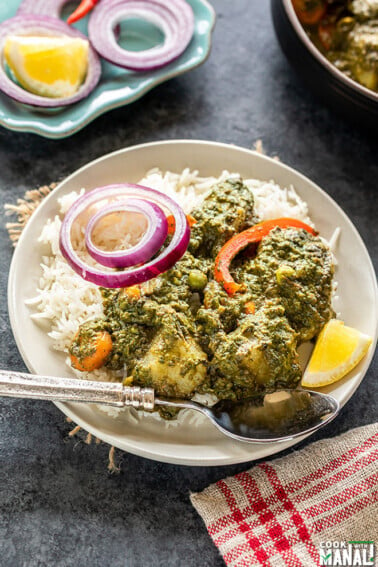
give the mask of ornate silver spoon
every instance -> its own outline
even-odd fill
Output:
[[[155,397],[154,390],[150,388],[129,387],[118,383],[101,382],[55,377],[50,377],[7,371],[0,371],[0,396],[68,402],[104,404],[119,407],[129,406],[143,410],[150,411],[162,408],[192,409],[206,415],[218,429],[227,436],[242,441],[257,443],[284,441],[313,432],[331,421],[340,409],[337,400],[329,395],[309,390],[281,390],[242,402],[222,401],[211,407],[193,401],[182,399],[165,399]]]

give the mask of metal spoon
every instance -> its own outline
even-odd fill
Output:
[[[337,414],[340,408],[336,399],[329,395],[309,390],[281,390],[242,402],[222,401],[212,407],[208,407],[199,403],[182,399],[165,399],[155,397],[153,388],[126,387],[120,383],[99,382],[65,378],[40,376],[9,371],[0,371],[0,396],[69,402],[104,404],[119,407],[130,406],[139,409],[151,411],[159,407],[164,408],[192,409],[206,415],[218,429],[227,436],[242,441],[258,443],[286,441],[310,433],[329,423]]]

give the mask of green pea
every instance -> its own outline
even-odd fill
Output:
[[[203,290],[206,286],[208,282],[208,280],[206,274],[205,274],[199,270],[193,270],[189,273],[188,278],[188,283],[191,289],[194,290],[199,291]]]

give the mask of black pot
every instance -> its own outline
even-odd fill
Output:
[[[372,131],[378,129],[378,94],[362,86],[345,75],[324,57],[308,37],[296,15],[291,0],[271,0],[271,8],[274,27],[282,49],[290,62],[310,88],[327,104],[348,119],[363,125]]]

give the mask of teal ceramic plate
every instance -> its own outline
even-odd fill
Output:
[[[58,139],[69,136],[80,130],[100,115],[110,110],[133,102],[157,85],[171,78],[186,72],[202,64],[208,56],[211,48],[211,35],[215,20],[214,10],[206,0],[187,0],[193,9],[195,17],[195,30],[192,40],[182,56],[164,68],[149,72],[139,73],[124,70],[106,62],[102,62],[102,77],[98,86],[86,99],[68,107],[52,111],[42,111],[17,103],[4,94],[0,92],[0,124],[11,130],[34,133],[45,137]],[[127,41],[128,49],[140,50],[152,47],[160,43],[163,39],[161,32],[146,22],[134,19],[132,34],[128,29],[127,38],[121,29],[120,43]],[[15,15],[21,0],[9,0],[0,3],[0,22]],[[82,31],[86,32],[87,22],[83,21],[76,26]],[[65,20],[66,11],[62,15]]]

